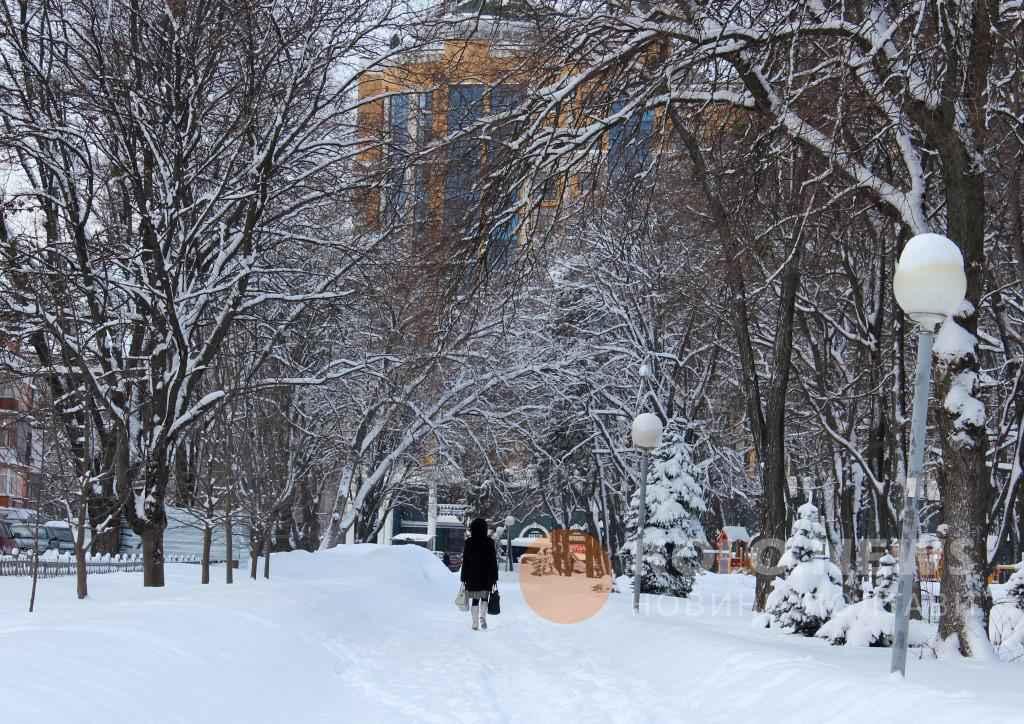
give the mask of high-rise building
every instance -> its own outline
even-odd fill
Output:
[[[481,208],[501,208],[503,204],[481,203],[481,175],[495,165],[501,138],[486,138],[470,131],[481,118],[513,109],[524,100],[527,86],[517,63],[529,30],[524,14],[528,8],[513,2],[469,2],[438,6],[430,22],[434,39],[403,48],[404,39],[395,37],[395,55],[384,68],[364,75],[359,84],[359,98],[368,101],[360,107],[359,121],[361,136],[369,142],[360,160],[369,178],[379,170],[367,195],[364,218],[370,227],[389,228],[399,224],[424,241],[458,229],[465,236],[479,236],[489,264],[501,264],[509,258],[521,229],[515,213],[499,219],[481,219]],[[447,137],[455,137],[447,144],[436,143]],[[439,149],[433,153],[423,153],[434,146]]]
[[[360,160],[368,182],[363,220],[370,228],[409,230],[422,248],[434,248],[433,239],[467,238],[478,242],[479,257],[492,267],[505,264],[532,229],[548,227],[543,217],[537,226],[514,210],[527,189],[510,190],[507,179],[494,180],[503,174],[502,143],[518,131],[515,123],[493,124],[486,134],[471,132],[481,120],[519,107],[544,71],[543,60],[533,56],[536,29],[534,11],[519,0],[469,0],[438,5],[429,21],[429,38],[410,42],[395,36],[392,59],[381,68],[364,75],[359,82],[359,127],[366,145]],[[632,195],[632,180],[648,167],[656,113],[648,110],[611,127],[594,149],[580,155],[560,178],[530,180],[534,197],[525,207],[539,209],[541,217],[563,200],[596,191],[603,203],[613,194]],[[604,104],[604,112],[617,113],[624,105],[623,99],[610,97],[597,79],[576,104]],[[571,109],[553,123],[572,123]],[[532,65],[542,72],[530,73]]]

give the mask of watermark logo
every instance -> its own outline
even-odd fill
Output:
[[[526,602],[537,615],[555,623],[566,624],[579,623],[597,614],[604,606],[612,589],[612,569],[606,552],[595,537],[582,531],[568,530],[554,530],[545,538],[538,538],[519,559],[519,578],[521,591]]]

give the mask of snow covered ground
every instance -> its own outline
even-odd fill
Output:
[[[468,617],[452,606],[458,580],[427,552],[415,547],[343,546],[323,554],[290,553],[274,558],[271,582],[242,578],[231,588],[220,582],[200,587],[196,566],[171,565],[165,590],[143,589],[138,574],[92,576],[89,601],[76,602],[72,578],[41,581],[36,614],[26,614],[28,580],[0,577],[0,646],[5,662],[0,679],[0,724],[50,718],[88,723],[127,720],[163,723],[393,722],[414,723],[627,722],[773,723],[906,722],[999,724],[1024,721],[1023,665],[911,659],[907,683],[888,677],[888,650],[829,647],[827,643],[751,627],[752,578],[702,575],[690,601],[645,597],[645,615],[634,620],[628,595],[614,594],[600,614],[579,625],[559,625],[537,618],[523,601],[514,579],[502,582],[503,610],[487,632],[471,632]]]

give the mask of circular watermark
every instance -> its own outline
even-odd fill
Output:
[[[519,559],[519,582],[524,599],[536,614],[554,623],[565,624],[579,623],[597,614],[605,604],[612,589],[613,573],[607,553],[595,537],[582,531],[558,529],[551,532],[547,538],[538,538]]]

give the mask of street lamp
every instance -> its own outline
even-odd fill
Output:
[[[936,329],[955,311],[965,297],[966,283],[962,254],[954,242],[939,234],[928,233],[915,236],[908,241],[901,254],[893,280],[895,299],[906,315],[919,325],[917,366],[914,387],[909,468],[907,474],[900,549],[900,573],[895,615],[891,672],[898,672],[905,677],[911,600],[916,564],[914,552],[918,529],[918,508],[919,482],[923,469],[932,352]]]
[[[647,412],[639,414],[633,421],[631,431],[634,446],[641,451],[638,523],[634,564],[633,608],[635,614],[639,614],[643,551],[643,533],[646,523],[646,482],[649,464],[649,453],[657,444],[662,431],[662,422],[656,414]]]
[[[507,546],[508,572],[513,572],[512,542],[511,531],[513,526],[516,522],[516,518],[509,514],[505,519],[506,536]]]

